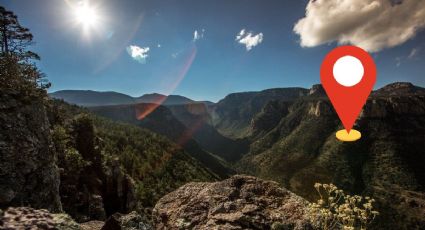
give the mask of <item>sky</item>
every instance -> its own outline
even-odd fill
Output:
[[[378,74],[375,89],[396,81],[408,81],[420,86],[425,86],[425,0],[244,0],[36,0],[0,0],[0,5],[15,12],[22,25],[30,29],[36,42],[32,48],[42,58],[38,65],[52,84],[50,92],[67,89],[77,89],[120,92],[133,96],[140,96],[147,93],[178,94],[197,100],[218,101],[230,93],[284,87],[309,87],[320,82],[320,66],[325,55],[338,45],[349,44],[360,46],[371,53],[377,65]]]

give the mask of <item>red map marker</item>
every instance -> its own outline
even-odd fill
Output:
[[[361,136],[360,132],[352,128],[375,84],[377,71],[372,57],[364,50],[355,46],[340,46],[328,53],[322,64],[320,73],[321,77],[321,82],[345,129],[338,131],[336,135],[339,140],[346,141],[353,141],[358,140]]]

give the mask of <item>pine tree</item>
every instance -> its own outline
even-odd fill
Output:
[[[26,91],[32,91],[31,88],[37,89],[35,88],[44,89],[50,87],[50,83],[48,83],[43,73],[39,71],[34,61],[40,60],[40,57],[35,53],[27,49],[33,44],[33,37],[28,28],[21,26],[16,15],[12,12],[7,10],[3,7],[0,6],[0,40],[1,44],[0,57],[0,66],[1,70],[0,77],[2,86],[25,87]]]
[[[2,54],[14,54],[18,56],[23,60],[30,58],[39,59],[38,55],[26,49],[33,44],[33,36],[30,32],[28,28],[21,26],[16,15],[12,12],[7,10],[3,7],[0,6],[0,28],[1,46],[1,50]]]

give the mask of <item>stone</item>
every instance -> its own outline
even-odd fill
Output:
[[[59,230],[82,230],[82,228],[70,217],[66,214],[53,214],[48,211],[44,209],[35,209],[27,207],[15,207],[17,208],[10,207],[4,211],[4,213],[1,217],[0,225],[0,229],[16,230],[25,229],[39,229],[48,230],[52,229]]]
[[[293,226],[289,229],[306,229],[309,225],[307,214],[307,201],[284,188],[282,188],[275,182],[262,180],[255,177],[242,175],[237,175],[221,182],[205,183],[196,182],[187,184],[161,198],[157,203],[153,211],[153,224],[156,229],[221,229],[225,230],[232,229],[270,229],[274,226]]]
[[[147,222],[150,220],[148,220],[143,216],[134,211],[130,213],[125,215],[124,214],[116,213],[109,217],[105,223],[101,230],[129,230],[127,229],[136,230],[151,230],[152,226]]]
[[[19,94],[12,93],[5,89],[0,89],[0,103],[2,106],[0,109],[0,206],[4,207],[15,206],[30,206],[36,208],[43,208],[52,211],[62,211],[59,193],[59,186],[60,182],[58,168],[56,164],[56,155],[50,133],[50,126],[45,110],[43,98],[33,97],[26,101],[21,98]]]

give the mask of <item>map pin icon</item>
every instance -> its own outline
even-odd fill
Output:
[[[324,89],[344,126],[345,130],[341,130],[336,133],[337,140],[345,141],[357,141],[361,136],[360,132],[352,128],[371,92],[376,81],[376,66],[371,56],[364,50],[355,46],[340,46],[328,53],[324,59],[320,70],[321,80]]]

